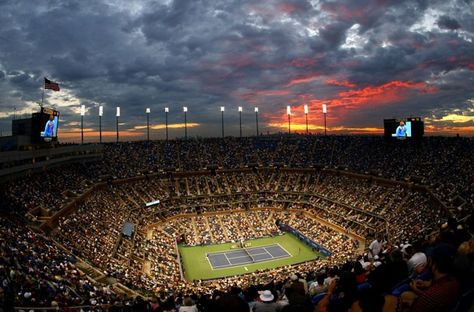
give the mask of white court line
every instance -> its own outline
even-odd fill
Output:
[[[224,253],[224,255],[230,266],[231,263],[228,257],[227,258],[227,254]]]
[[[272,259],[277,258],[273,256],[266,248],[267,247],[263,247],[264,250],[266,254],[268,254],[270,257]]]
[[[248,254],[244,253],[242,253],[238,256],[234,257],[230,257],[229,259],[235,259],[244,257],[248,257]]]
[[[251,261],[249,262],[244,262],[236,264],[229,263],[231,264],[227,265],[222,265],[216,266],[213,268],[217,269],[220,269],[232,267],[239,267],[243,265],[256,263]]]
[[[206,257],[212,270],[214,270],[215,268],[224,267],[221,265],[222,266],[215,265],[217,266],[213,266],[212,263],[211,263],[208,255],[210,255],[207,253],[206,252]],[[223,254],[228,262],[229,263],[225,266],[227,267],[229,266],[233,266],[229,259],[227,257],[225,253],[223,253]],[[215,254],[211,254],[212,255],[217,255],[217,253],[213,253]]]
[[[211,267],[212,270],[214,270],[214,268],[210,261],[209,256],[208,258],[208,253],[206,253],[206,258],[208,262],[210,267]]]
[[[226,255],[226,256],[229,260],[234,259],[245,257],[249,257],[248,256],[246,252],[244,256],[233,257],[229,257],[229,253],[224,252],[222,253],[213,253],[211,254],[212,256],[217,255]],[[259,249],[263,249],[261,250],[265,252],[254,254],[250,254],[252,257],[268,253],[264,248],[265,247],[259,247]],[[254,251],[256,249],[255,247]],[[232,253],[235,254],[235,252]]]
[[[248,256],[246,255],[243,256],[230,258],[227,259],[229,259],[229,263],[231,259],[232,260],[242,258],[248,258]]]
[[[287,253],[289,257],[293,257],[294,256],[283,247],[278,243],[274,244],[277,245]]]

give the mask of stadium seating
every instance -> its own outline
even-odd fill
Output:
[[[130,307],[149,309],[154,302],[164,309],[178,308],[186,295],[190,295],[200,311],[212,311],[216,298],[225,294],[242,298],[251,306],[259,296],[258,290],[272,290],[277,305],[292,307],[301,289],[298,283],[307,284],[301,296],[314,303],[310,309],[330,309],[347,310],[352,306],[382,305],[391,303],[390,290],[423,271],[429,271],[432,261],[441,261],[447,267],[432,279],[454,276],[445,297],[453,296],[454,300],[436,303],[447,308],[465,309],[472,300],[472,256],[473,252],[471,214],[474,198],[473,161],[474,143],[469,139],[428,137],[422,142],[387,143],[377,137],[338,136],[324,137],[295,135],[286,137],[208,139],[180,141],[104,144],[103,159],[88,163],[74,162],[6,182],[2,185],[1,254],[2,303],[6,307],[64,307],[82,306],[86,309],[126,309]],[[180,276],[180,260],[173,246],[180,237],[188,245],[211,244],[270,236],[278,234],[276,219],[284,222],[331,251],[333,256],[300,264],[215,280],[185,281]],[[404,294],[396,293],[399,303],[409,310],[410,302]],[[375,239],[383,242],[380,253],[375,255],[370,247]],[[122,235],[123,225],[134,226],[132,237]],[[440,245],[448,245],[455,251],[434,253]],[[420,258],[416,253],[422,253],[429,260],[411,265]],[[145,203],[160,200],[158,205],[146,208]],[[426,299],[419,294],[413,305]]]

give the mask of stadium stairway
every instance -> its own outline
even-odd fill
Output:
[[[78,261],[75,266],[85,274],[95,281],[98,281],[102,279],[106,276],[105,275],[99,271],[88,264],[82,261]]]
[[[75,264],[78,270],[86,275],[88,279],[99,283],[112,285],[112,286],[116,292],[124,294],[135,297],[140,294],[119,283],[114,279],[110,279],[103,273],[97,269],[80,258],[76,257],[77,262]],[[52,239],[53,242],[63,250],[68,251],[63,245],[56,241],[57,240]]]

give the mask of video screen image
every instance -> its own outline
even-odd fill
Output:
[[[42,116],[41,120],[43,121],[39,128],[41,129],[40,136],[46,141],[57,138],[58,125],[59,121],[59,112],[55,110],[43,108],[42,112]]]
[[[50,119],[46,122],[44,129],[45,130],[41,132],[41,136],[46,138],[50,137],[48,138],[56,137],[57,135],[57,131],[58,117],[56,116],[50,115]]]
[[[424,125],[423,120],[419,117],[409,117],[405,118],[384,119],[384,135],[387,140],[392,141],[414,140],[418,140],[422,138],[424,134]]]
[[[412,137],[412,132],[411,121],[406,121],[401,120],[395,131],[395,133],[392,133],[392,137],[396,137],[398,139],[403,139],[407,138]]]

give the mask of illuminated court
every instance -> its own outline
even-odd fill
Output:
[[[206,256],[213,270],[214,269],[226,268],[248,264],[269,261],[276,259],[286,258],[292,256],[285,249],[278,244],[277,244],[263,246],[250,248],[245,248],[236,250],[220,252],[208,253]]]

